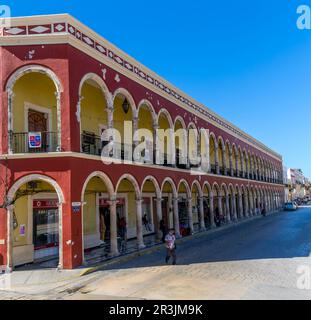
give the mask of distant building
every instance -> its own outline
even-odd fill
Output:
[[[301,169],[297,169],[289,168],[287,171],[287,177],[289,185],[289,197],[291,200],[295,200],[299,198],[303,198],[307,196],[310,196],[310,183],[309,179],[305,177]]]

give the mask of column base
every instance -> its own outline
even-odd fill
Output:
[[[198,231],[202,232],[206,231],[206,227],[200,227],[200,230]]]
[[[120,255],[119,251],[115,251],[117,252],[111,252],[109,253],[109,257],[112,258],[116,257]]]

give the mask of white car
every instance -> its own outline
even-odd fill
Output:
[[[285,209],[287,211],[293,211],[297,210],[297,205],[293,202],[288,202],[286,203],[285,204],[284,210]]]

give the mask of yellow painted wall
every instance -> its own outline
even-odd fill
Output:
[[[97,233],[98,232],[96,224],[96,213],[97,215],[96,208],[96,194],[91,193],[93,194],[86,194],[84,198],[84,200],[86,203],[83,208],[83,229],[84,235],[88,235]]]
[[[209,149],[210,155],[210,161],[211,165],[215,165],[215,145],[214,140],[211,136],[210,139],[210,144],[209,142],[210,147],[210,151]]]
[[[27,245],[27,236],[29,232],[28,217],[28,197],[24,197],[20,198],[16,201],[14,210],[16,218],[18,222],[18,226],[13,232],[13,239],[14,247],[20,246]],[[20,236],[20,226],[25,224],[26,228],[26,232],[25,236]]]
[[[194,156],[195,153],[197,156],[197,149],[198,151],[197,142],[197,137],[195,131],[194,132],[193,129],[189,131],[188,138],[188,151],[189,157],[191,160]],[[195,158],[194,160],[196,160]]]
[[[127,121],[132,121],[133,119],[133,113],[131,107],[129,110],[127,114],[125,114],[122,108],[122,105],[124,101],[124,98],[121,98],[117,97],[114,102],[114,115],[113,113],[114,128],[120,132],[122,141],[120,142],[123,142],[124,132],[124,122]]]
[[[168,146],[170,145],[169,140],[164,135],[160,134],[158,136],[159,140],[160,150],[161,153],[169,153]],[[165,115],[161,114],[159,118],[158,124],[160,129],[166,130],[170,128],[169,122]]]
[[[26,102],[42,107],[50,109],[52,112],[52,128],[49,128],[49,131],[57,132],[57,109],[56,104],[57,104],[55,95],[56,89],[54,84],[52,80],[46,76],[42,74],[38,73],[31,73],[25,75],[17,81],[13,89],[14,94],[13,107],[13,130],[17,133],[21,132],[25,132],[25,118],[24,107]]]
[[[106,102],[104,96],[104,94],[101,89],[91,85],[87,83],[85,83],[82,88],[81,94],[83,98],[81,102],[81,131],[85,131],[92,132],[99,136],[100,132],[100,125],[108,126],[108,120],[106,106]]]
[[[98,232],[96,224],[96,213],[97,215],[96,206],[96,194],[101,193],[107,193],[107,189],[105,185],[100,178],[94,177],[96,178],[91,179],[86,188],[85,194],[84,197],[84,202],[87,202],[86,203],[83,208],[83,224],[84,234],[87,235],[94,234]]]

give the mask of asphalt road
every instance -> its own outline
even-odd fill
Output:
[[[295,212],[282,212],[235,225],[227,229],[214,233],[204,235],[178,245],[177,252],[177,266],[165,265],[165,249],[118,264],[112,265],[109,269],[98,272],[99,277],[71,298],[88,299],[106,299],[110,297],[148,299],[311,299],[311,290],[300,290],[297,286],[297,281],[300,275],[296,272],[300,266],[311,266],[311,206],[301,208]]]

